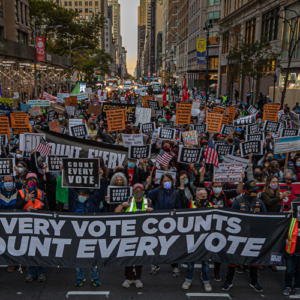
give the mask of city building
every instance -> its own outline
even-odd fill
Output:
[[[123,76],[127,75],[128,71],[127,73],[127,51],[125,47],[122,47],[122,67],[123,65],[122,74]]]
[[[159,75],[162,69],[162,44],[163,24],[163,5],[162,0],[158,0],[156,1],[155,14],[155,62],[154,73],[156,73],[156,77],[159,77]]]

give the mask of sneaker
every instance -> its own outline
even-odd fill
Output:
[[[134,281],[136,288],[142,288],[143,286],[143,282],[142,284],[141,280],[136,280]]]
[[[214,280],[218,282],[222,280],[221,279],[219,271],[215,271],[214,274]]]
[[[75,281],[75,286],[82,286],[86,280],[86,278],[82,279],[77,279],[76,283]]]
[[[7,268],[7,272],[10,273],[11,273],[18,269],[18,266],[10,266]]]
[[[160,270],[159,266],[156,266],[152,265],[150,270],[150,274],[154,275],[155,274]]]
[[[209,283],[205,283],[207,284],[204,284],[204,288],[206,292],[211,292],[212,290],[212,288],[210,284]]]
[[[191,282],[187,282],[185,281],[182,285],[182,289],[188,290],[191,284]]]
[[[179,268],[175,268],[171,271],[173,271],[173,276],[175,277],[179,277],[180,276],[180,272]]]
[[[240,274],[243,274],[244,273],[243,268],[242,266],[237,266],[236,268],[236,272]]]
[[[46,276],[45,275],[41,275],[39,276],[38,277],[38,282],[45,282],[46,280]]]
[[[227,291],[233,286],[233,284],[227,281],[223,284],[222,289],[222,290]]]
[[[300,288],[294,288],[294,291],[296,296],[300,296]]]
[[[285,289],[283,291],[283,295],[287,295],[286,296],[290,295],[290,294],[292,290],[292,288],[290,287],[285,287]]]
[[[129,288],[131,284],[132,282],[133,284],[133,280],[129,280],[127,279],[123,282],[122,287],[127,288]]]
[[[261,286],[260,286],[258,282],[254,283],[255,284],[251,283],[250,285],[253,289],[254,288],[255,291],[259,292],[263,292],[263,290]]]
[[[31,283],[34,279],[36,277],[30,276],[28,275],[25,280],[26,280],[26,283]]]
[[[101,285],[101,282],[97,279],[99,278],[95,279],[91,279],[92,282],[95,287],[96,287]]]

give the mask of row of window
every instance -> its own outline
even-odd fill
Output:
[[[87,9],[89,8],[85,8],[84,11],[86,13],[93,13],[93,9],[91,8]],[[77,12],[82,13],[83,11],[83,9],[81,8],[77,9],[79,8],[75,8],[75,12]],[[99,13],[99,9],[97,7],[95,10],[95,13]],[[70,10],[72,10],[71,8]]]
[[[74,1],[74,6],[82,6],[83,4],[83,2],[84,2],[84,5],[87,6],[93,6],[93,1],[79,1]],[[65,1],[64,4],[64,6],[72,6],[72,1]],[[99,2],[100,1],[95,1],[95,6],[98,6]]]

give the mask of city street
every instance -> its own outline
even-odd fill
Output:
[[[213,270],[211,270],[211,284],[213,289],[212,293],[206,293],[203,288],[200,279],[199,268],[196,268],[193,283],[189,290],[183,290],[181,286],[185,277],[185,268],[181,266],[181,277],[175,278],[172,274],[170,266],[164,265],[158,273],[154,275],[149,274],[149,266],[144,267],[143,272],[144,273],[141,279],[144,285],[142,289],[137,289],[133,284],[127,289],[122,288],[121,284],[124,280],[124,269],[120,268],[109,268],[100,270],[101,287],[95,288],[90,281],[89,274],[87,274],[87,280],[82,287],[75,287],[76,276],[75,275],[75,270],[69,269],[58,269],[48,268],[46,272],[47,281],[43,283],[35,281],[31,283],[25,283],[25,273],[21,274],[17,271],[9,274],[4,267],[0,268],[0,278],[1,300],[21,299],[23,300],[36,299],[43,300],[54,299],[56,300],[65,298],[72,299],[105,299],[107,298],[117,300],[141,299],[145,300],[162,299],[168,300],[179,299],[242,299],[248,300],[261,298],[268,299],[283,299],[288,297],[282,295],[282,291],[284,286],[284,267],[280,267],[278,272],[273,272],[268,268],[260,272],[260,283],[263,289],[261,294],[254,291],[249,285],[250,281],[249,277],[249,273],[239,274],[236,273],[234,279],[233,286],[227,293],[221,290],[226,271],[225,263],[221,270],[222,282],[215,282],[213,279]],[[296,298],[292,294],[289,298]]]

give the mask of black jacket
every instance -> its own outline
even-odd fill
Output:
[[[136,166],[135,166],[134,170],[133,177],[132,181],[130,185],[131,186],[135,185],[137,183],[142,183],[147,180],[147,177],[151,175],[150,174],[148,167],[146,171],[146,172],[142,169]],[[123,170],[117,170],[117,172],[121,172],[124,173],[129,185],[129,176],[127,166],[125,166]]]

